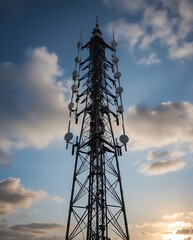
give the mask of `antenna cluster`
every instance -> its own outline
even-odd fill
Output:
[[[71,127],[71,123],[72,113],[76,114],[75,115],[75,122],[77,125],[78,121],[78,116],[81,114],[78,114],[79,96],[80,78],[79,80],[81,65],[80,67],[81,60],[82,42],[82,33],[81,31],[80,39],[77,44],[78,51],[78,55],[74,58],[75,64],[75,68],[73,72],[72,73],[72,77],[73,83],[71,87],[72,92],[70,104],[69,102],[68,107],[69,111],[70,109],[69,115],[70,121],[69,119],[68,127],[68,131],[64,137],[67,143],[66,148],[68,148],[68,143],[74,144],[73,145],[73,150],[75,145],[75,144],[71,142],[70,142],[73,138],[73,134],[74,133],[70,132]],[[78,138],[76,138],[76,143],[77,145]]]
[[[116,55],[116,48],[118,44],[115,40],[113,32],[113,39],[110,46],[105,43],[105,47],[111,51],[111,60],[109,60],[105,57],[103,65],[104,71],[103,79],[105,83],[101,86],[104,87],[100,90],[104,92],[104,98],[102,103],[104,108],[110,112],[108,113],[114,117],[118,127],[120,124],[120,119],[123,133],[119,138],[122,145],[120,146],[116,138],[115,140],[117,148],[119,153],[121,153],[121,148],[119,147],[125,146],[125,150],[127,151],[126,145],[129,139],[125,132],[124,121],[124,117],[123,115],[124,111],[122,97],[123,89],[120,82],[121,74],[118,68],[119,59]],[[90,69],[91,63],[91,55],[84,60],[81,59],[81,53],[84,49],[89,47],[89,44],[83,45],[82,40],[82,32],[80,38],[77,44],[78,51],[78,55],[74,58],[75,64],[75,68],[72,73],[72,77],[73,83],[71,87],[72,93],[70,102],[68,106],[70,112],[69,116],[70,118],[68,126],[68,131],[64,138],[67,143],[67,149],[70,142],[74,147],[77,146],[78,138],[76,138],[76,143],[71,142],[73,138],[73,133],[71,132],[72,112],[75,117],[75,122],[77,125],[79,117],[85,112],[89,109],[85,107],[89,100],[90,91],[90,85],[89,81],[92,73]],[[102,35],[98,27],[98,19],[96,22],[96,26],[93,31],[93,35],[102,36]],[[111,77],[107,72],[110,68],[112,75]],[[79,105],[81,105],[81,109],[79,112]],[[84,73],[85,74],[81,75],[82,71]],[[84,72],[87,68],[86,74]]]

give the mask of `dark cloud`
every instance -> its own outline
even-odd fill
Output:
[[[179,170],[183,168],[186,164],[186,163],[180,160],[167,160],[165,161],[161,161],[155,162],[151,164],[147,164],[141,167],[140,172],[147,175],[160,175],[165,174],[169,172],[174,172]]]
[[[6,240],[27,240],[25,239],[32,240],[64,240],[64,236],[65,226],[61,224],[51,223],[29,223],[31,224],[21,225],[15,225],[10,227],[6,225],[1,225],[0,228],[0,233],[1,239]]]
[[[9,166],[11,163],[11,158],[10,154],[6,153],[4,150],[0,149],[0,165],[3,166]]]
[[[167,151],[151,151],[148,155],[148,160],[152,160],[157,158],[168,157],[169,156],[169,152]]]
[[[33,203],[41,200],[46,197],[47,193],[43,190],[38,192],[33,191],[29,189],[24,188],[20,183],[20,179],[18,178],[8,178],[10,179],[1,180],[0,183],[0,214],[3,215],[10,214],[14,212],[16,207],[17,208],[26,208],[30,207]]]
[[[61,225],[54,223],[29,223],[31,224],[23,225],[15,225],[10,228],[11,229],[19,231],[29,231],[34,230],[40,232],[40,231],[43,232],[46,230],[62,229],[61,230],[65,227],[62,225]]]
[[[159,158],[164,158],[177,159],[184,156],[186,154],[182,151],[177,150],[171,151],[166,151],[162,150],[160,151],[150,151],[148,154],[147,159],[149,160],[153,160]]]
[[[35,240],[64,240],[64,236],[52,235],[54,236],[42,237],[34,239]]]
[[[180,229],[178,230],[177,230],[176,234],[182,234],[186,235],[193,234],[193,229]]]

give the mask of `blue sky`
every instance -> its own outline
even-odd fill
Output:
[[[97,15],[105,41],[110,43],[112,39],[112,29],[114,29],[116,41],[118,42],[117,54],[120,59],[119,68],[122,74],[121,83],[124,88],[123,95],[126,131],[129,137],[128,152],[124,153],[120,161],[129,228],[132,239],[169,240],[193,239],[193,192],[192,174],[193,168],[193,84],[192,80],[193,70],[193,0],[106,0],[90,1],[60,0],[54,1],[0,0],[0,147],[0,235],[2,239],[57,240],[64,239],[74,159],[66,149],[63,137],[67,130],[67,124],[69,117],[68,109],[71,81],[71,74],[74,69],[74,58],[77,54],[76,46],[82,28],[84,44],[89,40]]]

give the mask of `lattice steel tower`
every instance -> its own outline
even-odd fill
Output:
[[[66,143],[72,145],[72,155],[76,154],[70,203],[66,234],[66,240],[78,239],[93,240],[100,240],[119,239],[129,240],[129,236],[121,178],[118,159],[118,156],[122,155],[122,147],[126,149],[126,145],[128,138],[125,134],[123,118],[123,108],[121,95],[124,89],[120,86],[120,78],[121,74],[118,70],[118,57],[116,57],[116,48],[117,44],[113,38],[111,45],[105,43],[98,25],[98,20],[96,20],[96,25],[93,30],[91,40],[83,46],[81,38],[78,44],[78,55],[75,59],[75,69],[72,74],[72,78],[74,82],[71,88],[72,92],[71,102],[69,103],[70,117],[68,132],[65,136]],[[71,119],[74,114],[76,124],[81,120],[80,136],[73,141],[73,135],[70,130],[71,126]],[[118,141],[114,136],[113,128],[113,124],[120,125],[123,132]],[[87,57],[83,56],[88,49]],[[106,57],[110,55],[111,61]]]

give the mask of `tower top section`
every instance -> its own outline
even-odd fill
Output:
[[[102,37],[102,33],[99,28],[98,19],[98,17],[96,17],[96,23],[95,27],[92,32],[93,36],[97,36]]]

